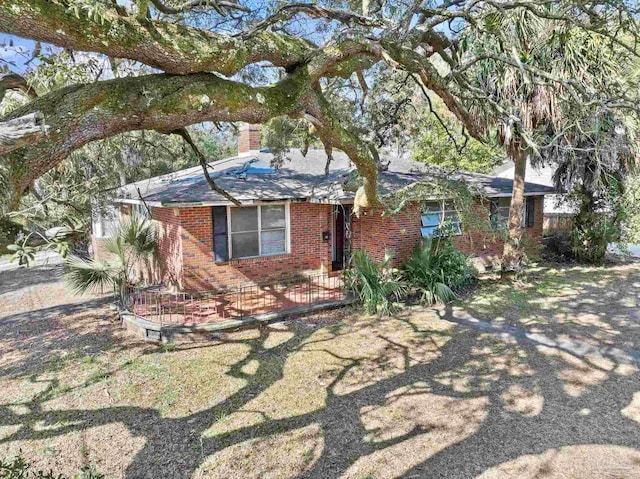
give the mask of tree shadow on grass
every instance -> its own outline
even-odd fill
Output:
[[[6,271],[0,271],[0,295],[17,291],[32,286],[41,286],[47,283],[60,281],[63,269],[63,265],[59,264],[44,264],[46,265],[33,266],[29,268],[17,268]]]
[[[17,441],[42,440],[113,423],[122,423],[133,436],[144,438],[144,443],[122,474],[126,477],[190,477],[207,464],[214,468],[209,459],[248,444],[250,452],[259,442],[314,426],[322,447],[297,470],[269,463],[273,477],[424,477],[471,478],[509,461],[574,445],[606,445],[640,449],[640,418],[622,414],[638,394],[638,365],[633,355],[610,355],[606,347],[587,351],[564,350],[561,344],[552,345],[540,336],[515,335],[513,330],[485,330],[460,320],[461,314],[490,322],[484,311],[452,305],[418,314],[438,314],[443,321],[456,324],[453,331],[428,327],[411,312],[394,319],[352,320],[330,328],[307,327],[303,322],[288,324],[289,337],[274,344],[272,336],[283,333],[282,327],[266,326],[250,337],[230,336],[210,346],[212,351],[235,345],[248,349],[242,358],[228,365],[225,375],[242,381],[242,386],[217,404],[195,413],[171,418],[153,408],[120,406],[91,409],[52,410],[42,407],[46,394],[23,403],[28,413],[4,406],[0,413],[0,426],[18,426],[17,430],[0,440],[0,445]],[[320,353],[333,368],[325,380],[323,405],[308,411],[277,416],[254,406],[254,400],[288,379],[287,369],[293,359]],[[243,478],[247,471],[259,476],[258,459],[250,454],[231,461],[226,472]],[[235,413],[259,412],[259,422],[209,430]],[[604,308],[592,313],[623,335],[636,324],[613,321]],[[602,298],[602,287],[592,287],[585,283],[578,286],[583,305]],[[408,336],[394,337],[394,327],[410,330]],[[542,335],[558,335],[552,324]],[[633,314],[623,306],[614,315]],[[252,468],[242,463],[256,461]],[[607,285],[618,289],[614,280]]]

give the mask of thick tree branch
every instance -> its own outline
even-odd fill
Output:
[[[10,154],[12,164],[23,164],[27,166],[18,182],[19,193],[25,190],[31,182],[54,166],[71,152],[92,141],[113,136],[127,131],[148,129],[168,132],[193,124],[205,121],[245,121],[251,123],[263,123],[274,117],[299,111],[298,96],[307,85],[303,78],[289,77],[270,87],[255,88],[239,83],[223,79],[213,74],[201,73],[192,75],[178,76],[159,74],[110,80],[79,86],[68,87],[41,97],[14,112],[0,122],[4,123],[38,111],[42,112],[49,128],[49,133],[32,138],[29,145]]]
[[[0,72],[0,102],[2,101],[7,90],[19,90],[23,92],[31,98],[36,98],[37,96],[36,92],[30,87],[22,76],[11,72]]]
[[[132,59],[169,73],[182,74],[210,71],[233,75],[250,63],[267,61],[277,66],[289,67],[303,62],[311,52],[310,44],[301,39],[268,32],[258,32],[248,41],[168,22],[152,21],[141,17],[120,15],[115,9],[105,11],[101,18],[89,17],[83,9],[73,10],[71,0],[5,0],[0,2],[0,31],[56,45],[67,49],[102,53],[111,57]]]
[[[300,99],[304,106],[307,119],[313,124],[318,135],[326,148],[337,148],[346,153],[359,171],[364,184],[358,189],[354,202],[354,213],[358,216],[363,209],[379,207],[381,203],[377,192],[378,164],[368,145],[356,134],[345,128],[332,110],[329,104],[319,90],[310,90]]]

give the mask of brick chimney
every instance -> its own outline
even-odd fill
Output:
[[[243,123],[240,128],[238,142],[238,156],[248,156],[257,153],[261,148],[261,128],[259,124],[251,124]]]

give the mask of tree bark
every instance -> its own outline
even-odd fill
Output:
[[[0,123],[0,155],[5,155],[30,143],[43,136],[47,132],[47,127],[44,123],[44,119],[41,113],[36,111],[17,118],[11,119]]]
[[[208,71],[214,71],[230,76],[249,64],[266,60],[277,66],[288,67],[305,61],[313,49],[308,42],[294,37],[263,31],[257,32],[251,39],[246,41],[226,34],[219,34],[175,23],[156,21],[133,15],[121,15],[114,9],[108,9],[92,18],[74,2],[66,0],[2,0],[0,4],[0,31],[74,50],[102,53],[111,57],[136,60],[169,73],[184,74]]]
[[[314,126],[318,135],[325,146],[337,148],[346,153],[358,170],[362,178],[363,184],[358,189],[355,196],[353,210],[357,217],[364,208],[375,208],[381,204],[377,191],[378,169],[378,164],[368,145],[362,141],[358,134],[350,130],[341,124],[340,120],[332,110],[330,105],[319,90],[311,90],[302,97],[301,101],[305,108],[307,118]]]
[[[502,264],[503,271],[514,271],[519,268],[524,255],[521,246],[523,213],[526,169],[528,156],[527,151],[518,140],[511,142],[508,146],[507,150],[510,157],[514,163],[514,175],[511,200],[509,213],[508,232],[508,238],[504,245]]]
[[[211,73],[177,76],[159,74],[115,79],[61,89],[43,96],[16,110],[0,121],[7,133],[15,131],[15,122],[22,123],[21,117],[34,120],[41,111],[49,131],[45,136],[32,124],[29,129],[29,136],[22,136],[23,140],[3,140],[8,164],[27,166],[18,168],[19,176],[15,178],[18,195],[22,194],[34,180],[52,168],[73,151],[90,142],[134,130],[153,130],[168,132],[203,121],[245,121],[251,123],[262,123],[274,117],[287,114],[300,109],[297,100],[298,91],[306,84],[289,77],[271,87],[253,87],[221,78]],[[19,141],[29,146],[17,150]]]
[[[12,174],[16,190],[15,196],[20,197],[33,181],[52,168],[73,151],[90,142],[134,130],[154,130],[169,133],[189,125],[206,121],[244,121],[250,123],[264,123],[272,118],[285,115],[299,117],[305,113],[313,117],[323,142],[341,149],[347,154],[359,170],[363,178],[363,187],[358,193],[357,204],[366,207],[378,205],[377,184],[377,164],[366,144],[341,124],[320,92],[309,87],[309,79],[304,67],[270,87],[253,87],[206,73],[179,76],[160,74],[115,79],[61,89],[43,96],[12,112],[4,121],[41,111],[49,128],[49,134],[30,139],[29,147],[13,151],[7,156],[9,165],[16,165]]]

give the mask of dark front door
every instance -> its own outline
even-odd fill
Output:
[[[336,271],[344,268],[349,259],[350,219],[350,206],[336,205],[333,212],[334,221],[333,230],[333,255],[332,270]]]

